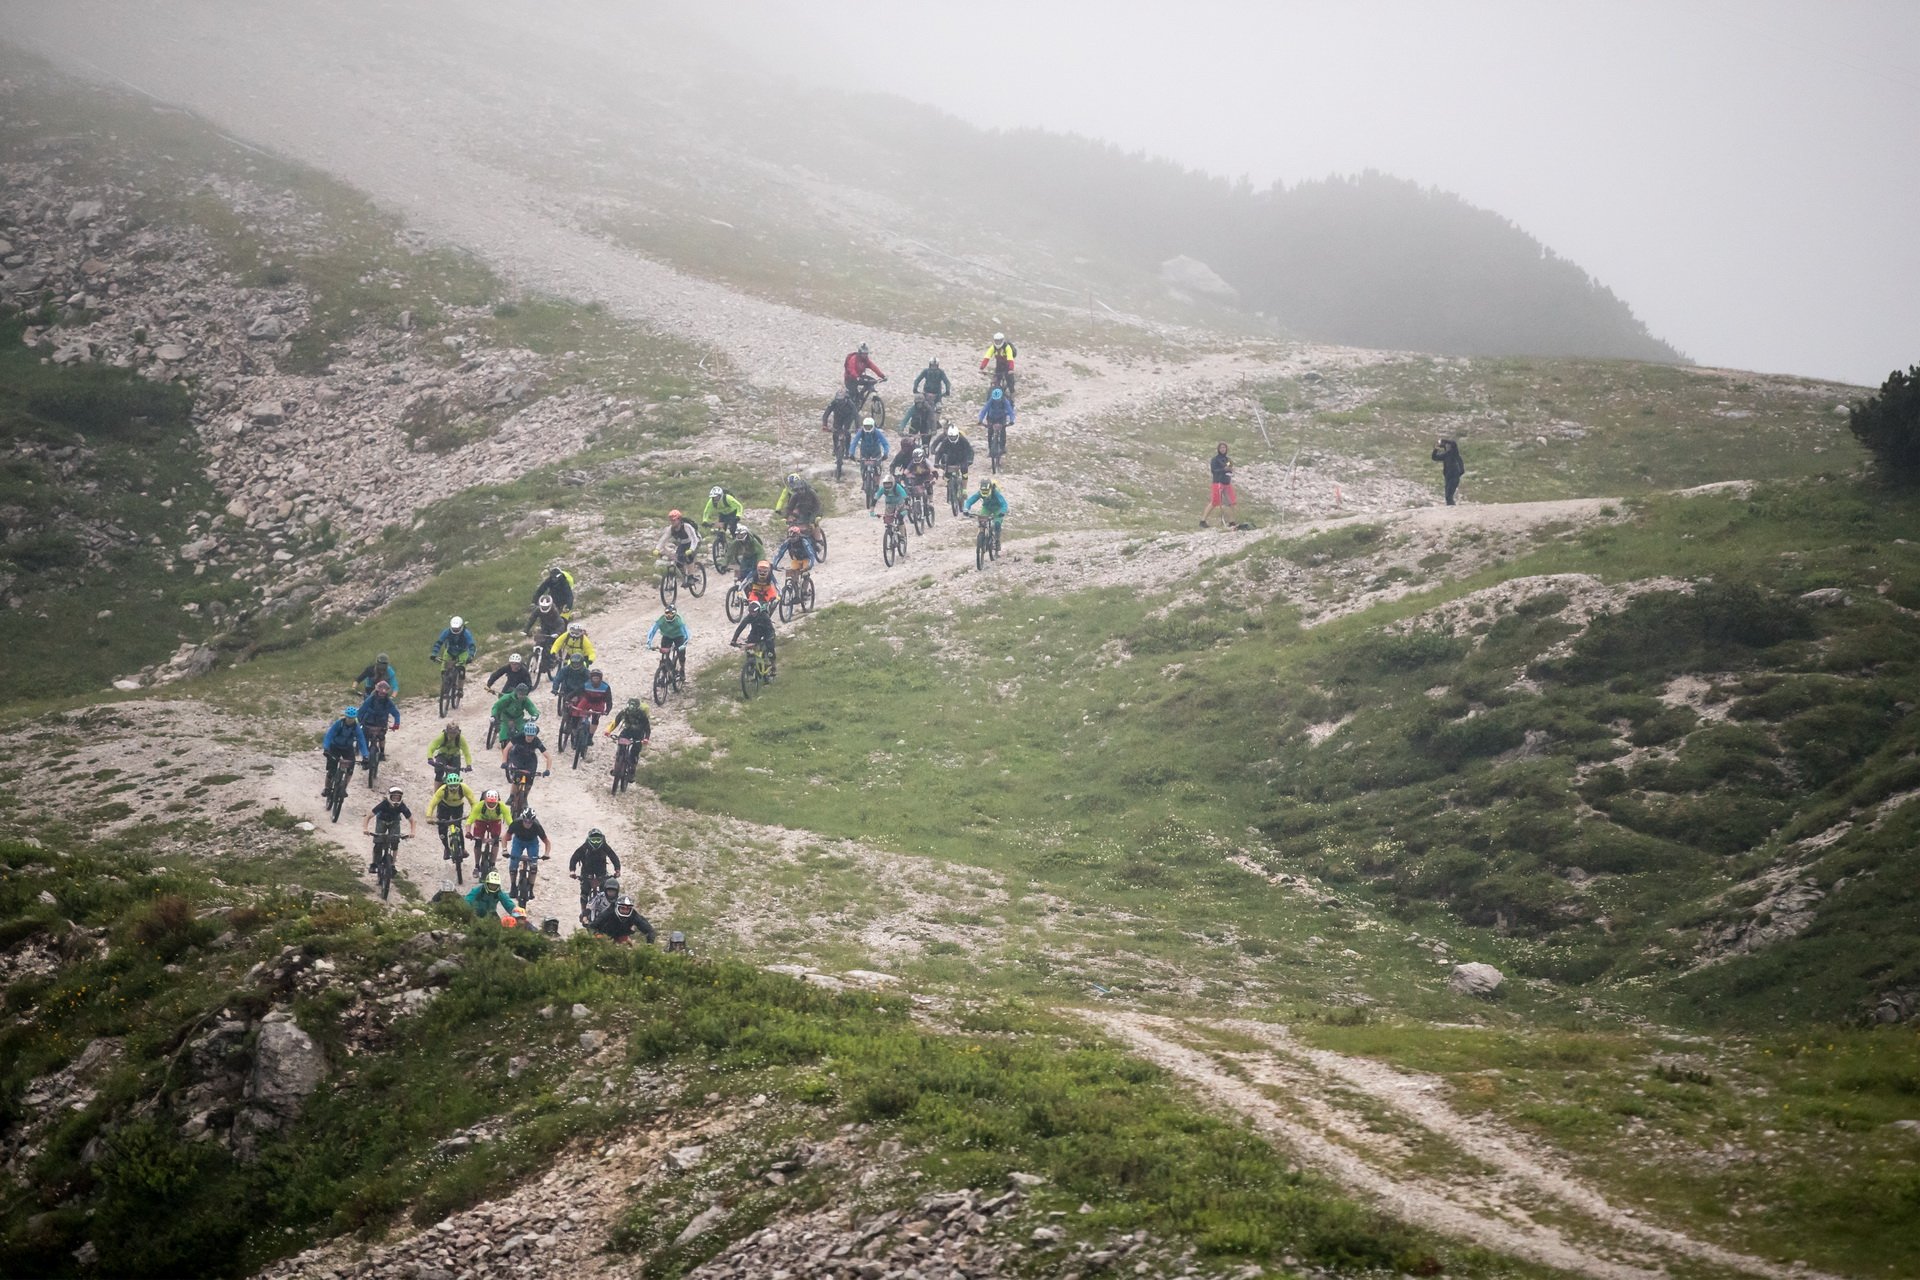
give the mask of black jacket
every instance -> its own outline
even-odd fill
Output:
[[[649,944],[655,941],[655,932],[649,921],[637,911],[624,917],[614,908],[608,908],[593,919],[590,928],[594,932],[616,940],[628,937],[635,932],[641,933]]]
[[[950,380],[944,370],[930,366],[922,371],[915,380],[912,389],[916,394],[924,392],[940,396],[951,395],[951,385]]]
[[[1443,446],[1437,447],[1432,451],[1432,460],[1442,464],[1444,476],[1451,478],[1464,475],[1464,463],[1456,442],[1448,441]]]
[[[607,872],[609,862],[614,873],[619,873],[621,865],[619,857],[610,844],[604,843],[596,848],[588,842],[584,842],[573,852],[568,865],[569,872],[578,871],[584,875],[604,876]]]

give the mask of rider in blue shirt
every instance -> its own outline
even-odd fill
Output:
[[[400,714],[390,692],[390,686],[384,681],[380,681],[359,708],[358,721],[364,733],[365,727],[374,725],[396,729],[400,728]]]
[[[872,416],[863,420],[862,428],[853,435],[849,450],[849,456],[858,460],[884,460],[889,457],[891,449],[887,436],[877,426]]]
[[[477,642],[471,630],[467,628],[461,615],[454,615],[434,643],[430,652],[430,660],[437,663],[444,648],[450,658],[463,665],[471,662],[477,655]]]

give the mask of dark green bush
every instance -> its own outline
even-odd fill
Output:
[[[153,434],[162,429],[177,429],[189,423],[191,401],[185,389],[150,381],[126,371],[91,364],[61,368],[55,376],[46,376],[52,367],[39,368],[40,377],[27,376],[23,399],[24,407],[35,416],[85,433],[112,436]]]
[[[1905,372],[1893,371],[1876,394],[1851,406],[1848,426],[1864,448],[1873,456],[1877,472],[1889,482],[1906,486],[1920,480],[1920,364]]]
[[[1623,676],[1659,677],[1694,670],[1710,670],[1752,660],[1753,655],[1786,641],[1810,637],[1815,631],[1805,610],[1792,601],[1779,599],[1747,583],[1702,582],[1691,592],[1656,592],[1637,597],[1619,612],[1598,615],[1567,658],[1538,664],[1535,673],[1551,680],[1590,684]]]

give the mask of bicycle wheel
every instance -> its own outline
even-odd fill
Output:
[[[628,757],[628,748],[623,745],[617,751],[611,772],[611,793],[616,796],[620,794],[624,783],[624,772]],[[659,674],[656,672],[656,701],[658,700]]]
[[[802,581],[800,607],[803,612],[811,612],[815,605],[815,589],[813,579],[809,576]]]
[[[922,518],[918,502],[911,499],[907,505],[907,515],[916,536],[923,532]]]
[[[798,593],[798,587],[789,583],[789,588],[781,593],[778,605],[778,612],[781,622],[786,623],[791,621],[795,605],[795,597]]]
[[[728,621],[737,624],[745,614],[745,594],[737,581],[729,589],[725,597],[725,610]]]
[[[461,706],[464,695],[464,689],[465,667],[455,667],[454,684],[452,694],[452,709],[457,709]]]
[[[369,742],[369,751],[367,763],[367,785],[370,790],[374,788],[379,768],[384,752],[384,738]]]
[[[388,898],[394,875],[394,862],[392,850],[381,849],[375,856],[378,891],[383,900]]]
[[[812,530],[812,542],[818,559],[823,563],[827,558],[827,534],[823,527],[816,522]]]
[[[485,745],[490,749],[497,745],[499,734],[499,722],[497,717],[492,717],[489,722]]]
[[[895,545],[895,530],[890,526],[883,530],[883,560],[886,566],[891,567],[895,562],[897,555]]]
[[[997,526],[992,529],[989,541],[989,558],[997,560],[1001,552],[1000,537],[1000,530]]]
[[[677,569],[669,568],[663,572],[659,588],[659,596],[664,606],[671,606],[675,603],[677,596],[680,576]]]
[[[710,557],[714,569],[719,570],[725,568],[725,560],[730,549],[730,540],[721,532],[716,532],[709,543]]]
[[[740,681],[743,698],[750,701],[757,691],[758,682],[757,664],[753,652],[749,651],[743,663],[740,675]]]
[[[656,706],[664,706],[671,684],[671,678],[664,663],[656,669],[652,684],[652,698]]]
[[[455,871],[456,883],[464,885],[464,865],[466,854],[464,838],[456,828],[449,831],[447,846]]]
[[[573,760],[572,767],[577,770],[581,762],[591,745],[592,739],[592,728],[589,722],[583,721],[575,729],[573,737]]]
[[[342,811],[350,779],[351,762],[348,762],[343,769],[337,769],[329,803],[331,820],[337,824]]]
[[[687,589],[692,596],[697,599],[703,596],[707,586],[707,574],[705,566],[696,563],[690,566],[687,577]]]
[[[988,534],[983,530],[976,536],[976,569],[983,571],[987,560]]]
[[[923,524],[927,530],[931,530],[935,522],[936,507],[929,492],[922,497],[922,504]]]
[[[886,423],[886,406],[884,400],[878,393],[869,396],[865,409],[866,415],[872,417],[875,422],[876,429],[884,430]]]
[[[440,716],[444,718],[451,708],[451,682],[449,674],[443,672],[438,693],[438,711]]]
[[[861,480],[864,506],[870,511],[874,505],[878,486],[877,470],[863,465]]]

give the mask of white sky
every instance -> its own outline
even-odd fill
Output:
[[[985,126],[1033,125],[1085,134],[1263,185],[1373,168],[1453,191],[1510,219],[1611,287],[1661,336],[1701,363],[1827,376],[1873,385],[1920,357],[1920,0],[1668,0],[1476,0],[1469,2],[1245,0],[1040,0],[833,6],[766,0],[731,0],[700,12],[789,69],[924,101]]]

